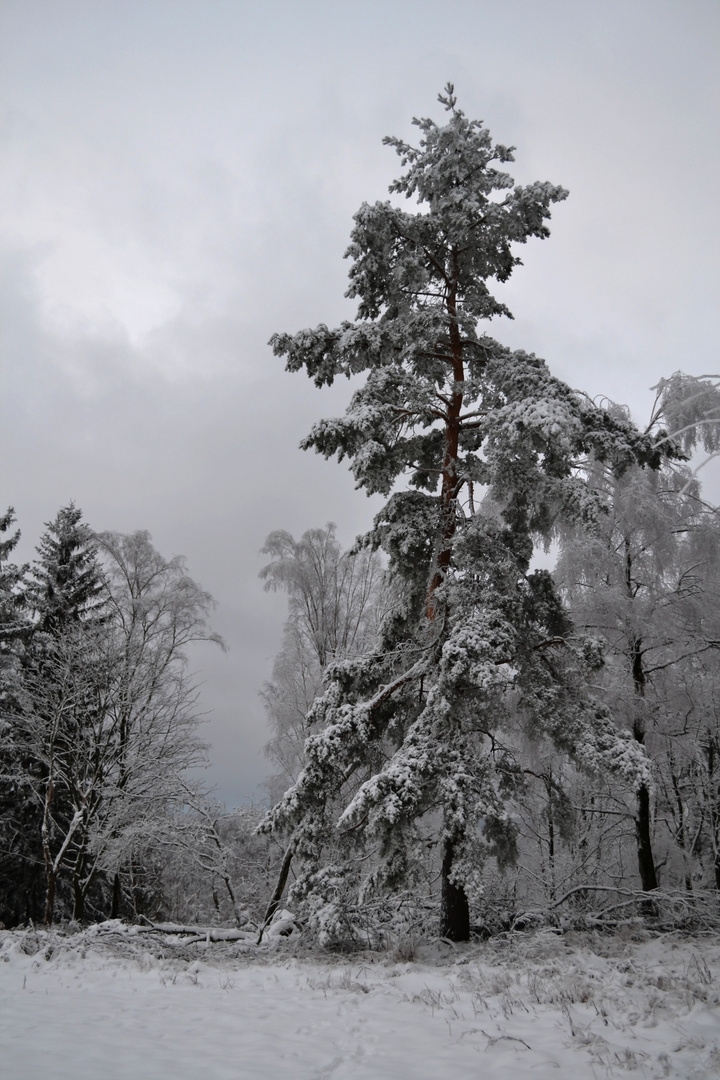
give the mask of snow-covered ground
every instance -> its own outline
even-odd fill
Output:
[[[181,944],[177,938],[128,933],[112,923],[71,935],[30,931],[0,932],[0,1075],[3,1080],[316,1080],[464,1080],[550,1078],[580,1080],[622,1076],[712,1078],[720,1076],[720,938],[686,938],[635,933],[613,936],[543,932],[505,936],[483,944],[455,947],[440,942],[419,949],[410,963],[377,954],[345,959],[292,957],[292,942],[271,942],[260,951],[243,942]]]

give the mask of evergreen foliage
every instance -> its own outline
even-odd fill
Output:
[[[73,769],[88,758],[87,736],[95,730],[107,691],[106,657],[100,643],[100,627],[106,617],[102,595],[104,582],[91,531],[78,508],[72,503],[60,510],[41,537],[24,593],[33,624],[23,659],[21,704],[10,720],[17,774],[33,796],[23,835],[17,832],[24,859],[37,868],[44,866],[45,896],[43,919],[52,922],[60,865],[74,855],[77,864],[81,848],[73,849],[69,842],[79,838],[91,808],[79,809],[86,787]],[[43,860],[37,858],[38,840]]]
[[[20,538],[20,530],[16,530],[5,539],[0,540],[0,677],[14,666],[13,655],[17,652],[16,645],[27,634],[28,620],[25,611],[25,599],[23,587],[23,578],[26,568],[10,563],[9,559]],[[16,520],[14,510],[11,506],[4,515],[0,516],[0,534],[6,534]],[[0,691],[4,691],[4,685]]]
[[[32,628],[27,607],[25,578],[28,567],[14,565],[9,560],[20,538],[20,531],[16,530],[0,542],[0,921],[12,925],[24,919],[38,918],[42,910],[43,878],[39,833],[39,812],[29,780],[29,772],[34,766],[25,753],[12,718],[18,715],[23,687],[23,663]],[[16,520],[13,507],[0,518],[0,533],[7,534]]]
[[[101,616],[103,579],[91,530],[82,520],[82,512],[71,503],[60,510],[53,521],[46,523],[46,530],[37,547],[38,557],[33,566],[32,581],[28,589],[28,599],[35,614],[35,630],[57,640],[74,624],[95,620]]]

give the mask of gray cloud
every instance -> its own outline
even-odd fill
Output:
[[[318,416],[343,411],[348,385],[318,394],[303,377],[286,375],[265,344],[271,333],[347,317],[345,248],[354,212],[362,200],[384,199],[397,160],[379,141],[386,132],[410,136],[413,113],[438,115],[435,94],[452,77],[467,113],[485,118],[497,140],[517,143],[517,179],[551,179],[571,188],[571,199],[556,210],[550,241],[529,245],[506,294],[517,319],[492,328],[503,341],[539,352],[570,383],[629,403],[640,420],[650,407],[649,385],[677,368],[698,373],[716,368],[719,150],[717,133],[719,8],[714,3],[610,2],[595,6],[556,2],[489,2],[242,3],[145,0],[116,4],[6,2],[0,14],[0,91],[3,99],[0,219],[3,385],[1,502],[18,508],[26,558],[58,506],[74,498],[95,529],[149,529],[161,553],[187,555],[191,574],[218,598],[217,626],[231,645],[227,656],[197,651],[214,763],[211,774],[231,803],[251,793],[266,771],[259,752],[266,737],[258,692],[280,642],[283,598],[263,593],[257,575],[263,538],[273,527],[300,531],[333,519],[345,543],[367,526],[374,508],[341,467],[298,452],[297,442]]]

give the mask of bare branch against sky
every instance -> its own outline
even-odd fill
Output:
[[[45,522],[73,498],[96,530],[149,530],[163,555],[186,554],[191,574],[220,601],[215,622],[231,648],[227,657],[199,651],[215,781],[230,804],[252,794],[268,770],[260,750],[267,737],[258,693],[280,642],[285,601],[261,591],[258,550],[271,529],[302,530],[334,520],[345,543],[368,525],[373,509],[343,469],[296,449],[314,418],[342,411],[350,390],[344,385],[319,393],[303,377],[286,375],[265,344],[272,332],[339,320],[354,310],[343,297],[347,268],[342,256],[359,202],[382,199],[398,164],[382,135],[410,136],[412,115],[438,115],[437,92],[451,78],[466,113],[485,120],[496,140],[517,145],[517,180],[547,179],[570,188],[570,200],[554,211],[550,241],[529,246],[506,294],[517,320],[496,320],[491,331],[503,342],[544,355],[556,375],[590,392],[626,402],[641,421],[651,407],[650,385],[679,368],[697,374],[717,370],[720,153],[720,6],[713,0],[363,0],[316,0],[258,3],[237,0],[4,0],[0,4],[0,93],[1,97],[0,254],[3,385],[1,509],[15,505],[28,558]],[[717,474],[705,480],[716,500],[720,491]]]

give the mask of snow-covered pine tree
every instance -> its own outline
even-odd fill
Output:
[[[626,420],[596,406],[551,375],[542,359],[505,348],[479,330],[480,322],[510,312],[489,290],[489,281],[506,281],[519,261],[512,245],[547,236],[550,207],[568,192],[547,182],[520,187],[498,166],[513,161],[512,148],[494,144],[481,122],[466,119],[449,84],[440,99],[449,116],[442,127],[430,119],[418,119],[419,147],[388,137],[405,170],[389,190],[417,203],[411,212],[386,201],[360,207],[352,234],[349,297],[358,299],[357,321],[272,337],[271,344],[291,372],[304,369],[320,388],[341,375],[368,374],[343,418],[321,420],[301,444],[328,456],[348,457],[359,488],[389,496],[368,540],[386,551],[399,599],[384,624],[380,646],[373,654],[328,665],[325,691],[311,711],[306,767],[268,816],[263,828],[288,834],[303,869],[293,889],[323,905],[349,876],[362,888],[397,888],[412,881],[416,853],[430,843],[441,843],[441,933],[457,941],[469,937],[469,901],[484,852],[512,855],[513,829],[505,809],[505,795],[518,769],[503,739],[503,719],[520,709],[530,730],[568,751],[583,768],[619,772],[633,785],[647,777],[642,749],[618,731],[607,709],[584,691],[586,665],[594,650],[569,642],[567,619],[547,573],[529,570],[535,542],[550,539],[561,521],[593,520],[599,509],[577,466],[592,454],[619,473],[631,463],[657,465],[659,451]],[[324,865],[323,849],[334,832],[334,865]],[[390,493],[402,478],[408,487]]]

